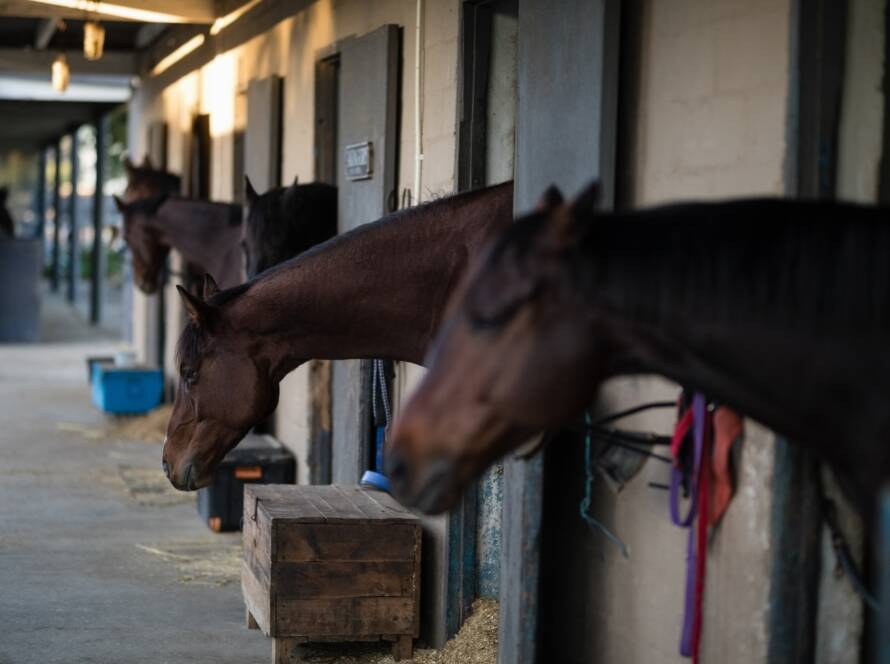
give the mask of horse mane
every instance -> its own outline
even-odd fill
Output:
[[[560,264],[566,279],[588,305],[653,324],[683,316],[699,316],[703,321],[765,318],[782,325],[809,325],[816,329],[846,324],[865,323],[890,328],[890,271],[885,260],[890,250],[890,210],[859,204],[778,199],[743,199],[716,203],[684,203],[623,212],[571,211],[573,218]],[[480,290],[503,261],[517,261],[518,274],[531,275],[536,271],[534,248],[551,221],[544,212],[533,212],[508,227],[491,246],[468,296]],[[497,314],[515,310],[517,303],[503,293],[495,307]],[[491,324],[503,318],[494,314]],[[536,291],[528,289],[526,300]]]
[[[887,209],[846,203],[773,199],[748,199],[718,203],[693,203],[669,205],[635,212],[593,213],[575,223],[584,224],[578,244],[570,252],[571,277],[581,286],[588,301],[656,323],[685,315],[700,316],[702,320],[749,321],[758,318],[774,324],[807,326],[813,330],[864,323],[890,328],[890,272],[886,260],[890,247],[890,216]]]

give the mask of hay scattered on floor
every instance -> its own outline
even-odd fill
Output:
[[[195,494],[179,491],[173,487],[160,468],[138,468],[123,464],[118,466],[118,472],[130,497],[141,505],[158,506],[165,506],[195,502]]]
[[[108,418],[105,426],[94,427],[72,422],[57,422],[56,427],[59,431],[76,433],[89,440],[106,442],[111,441],[138,441],[152,443],[162,443],[165,437],[167,424],[172,412],[172,405],[168,404],[160,407],[144,415],[128,416],[116,416]]]
[[[240,582],[242,548],[240,544],[217,541],[186,541],[154,545],[144,544],[135,544],[137,548],[150,555],[174,565],[179,575],[179,582],[185,584],[195,584],[221,587]]]
[[[418,664],[492,664],[497,661],[498,637],[498,620],[499,606],[496,600],[477,600],[473,605],[473,613],[455,637],[447,642],[442,651],[420,651],[414,661]]]
[[[106,437],[128,440],[136,440],[153,443],[163,443],[166,433],[166,428],[172,412],[172,404],[166,404],[144,415],[138,416],[124,416],[115,418],[106,429]]]
[[[477,600],[473,606],[473,613],[455,637],[447,642],[441,651],[426,649],[415,650],[414,657],[410,662],[417,664],[494,664],[497,660],[498,604],[496,600]],[[373,644],[328,644],[307,646],[299,660],[308,664],[395,664],[388,645],[383,642]]]

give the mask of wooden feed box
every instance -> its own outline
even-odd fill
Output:
[[[419,633],[419,612],[421,533],[420,521],[384,492],[349,486],[246,485],[244,498],[242,588],[247,608],[248,625],[275,639],[273,661],[287,662],[297,645],[306,642],[392,640],[395,659],[411,657],[413,640]]]

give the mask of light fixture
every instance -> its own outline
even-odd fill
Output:
[[[104,51],[105,33],[104,27],[97,21],[87,21],[84,25],[84,41],[83,45],[84,57],[88,60],[99,60],[102,56]]]
[[[65,92],[69,86],[70,82],[70,69],[64,55],[60,54],[53,62],[51,70],[52,88],[58,92]]]
[[[152,76],[156,76],[162,73],[190,53],[194,51],[204,44],[205,38],[204,34],[199,34],[184,43],[157,63],[151,71]]]

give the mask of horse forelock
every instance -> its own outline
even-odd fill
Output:
[[[178,366],[196,367],[200,362],[203,351],[203,335],[198,325],[193,321],[189,321],[185,326],[178,341],[176,349],[176,361]]]

